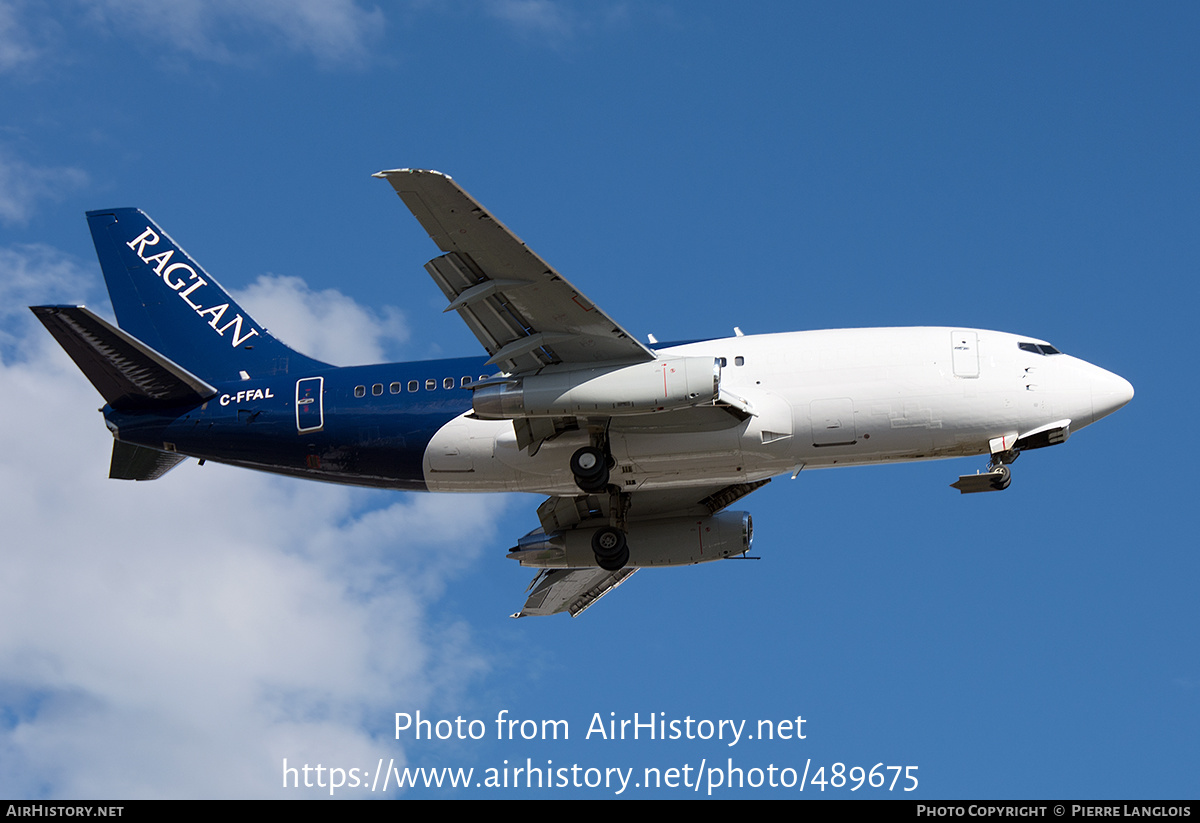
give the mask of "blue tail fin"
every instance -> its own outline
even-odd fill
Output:
[[[266,332],[231,296],[142,211],[131,208],[87,212],[87,218],[119,327],[194,374],[210,382],[319,370],[328,365],[294,351]]]

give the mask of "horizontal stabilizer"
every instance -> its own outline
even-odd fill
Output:
[[[36,306],[30,308],[113,409],[124,411],[200,404],[217,393],[215,388],[125,332],[107,322],[82,306]]]
[[[546,616],[566,611],[574,618],[591,606],[603,596],[627,580],[637,569],[625,568],[612,572],[597,568],[583,569],[555,570],[540,572],[531,585],[532,591],[521,611],[511,617]]]
[[[115,440],[109,474],[110,479],[139,480],[143,481],[157,479],[185,460],[186,456],[174,453],[161,451]]]

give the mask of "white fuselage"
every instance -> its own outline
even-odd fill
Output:
[[[917,327],[813,331],[736,337],[692,343],[659,350],[660,356],[722,358],[721,393],[753,414],[743,421],[713,409],[672,411],[630,419],[614,418],[607,435],[615,464],[611,481],[625,491],[753,481],[802,469],[932,459],[988,453],[993,438],[1016,436],[1057,421],[1068,420],[1075,431],[1116,410],[1132,397],[1131,385],[1116,375],[1066,354],[1040,354],[1018,346],[1042,340],[1000,332],[944,327]],[[443,427],[427,445],[424,462],[425,479],[431,491],[519,491],[558,495],[579,494],[568,466],[572,452],[589,441],[586,432],[572,431],[546,441],[533,456],[519,449],[511,420],[479,420],[465,414]]]

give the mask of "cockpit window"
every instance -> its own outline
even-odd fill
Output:
[[[1041,355],[1055,355],[1062,353],[1054,347],[1048,344],[1041,344],[1021,341],[1018,345],[1021,350]]]

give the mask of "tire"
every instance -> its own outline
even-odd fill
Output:
[[[572,456],[570,462],[570,468],[577,486],[583,491],[591,493],[603,491],[607,486],[609,478],[609,469],[606,456],[602,450],[594,447],[584,447],[577,450]]]
[[[592,537],[592,546],[598,565],[606,571],[616,571],[628,565],[629,555],[625,532],[613,527],[602,527],[595,532]]]

